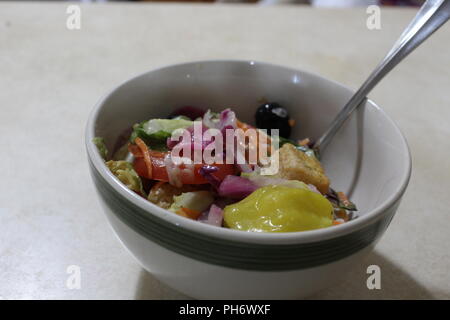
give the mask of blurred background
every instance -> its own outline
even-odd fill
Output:
[[[360,6],[377,5],[400,6],[419,6],[426,0],[83,0],[73,1],[70,2],[94,3],[95,2],[99,3],[104,2],[183,2],[222,3],[252,3],[260,5],[296,4],[303,4],[321,7],[347,7]],[[68,1],[66,0],[49,0],[52,1]],[[1,1],[12,1],[10,0],[0,0]],[[14,0],[17,1],[24,1],[22,0]]]

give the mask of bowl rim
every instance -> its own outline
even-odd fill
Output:
[[[405,191],[410,179],[412,164],[410,150],[406,138],[396,124],[383,109],[371,100],[367,98],[367,104],[378,110],[393,127],[401,139],[406,156],[402,174],[400,178],[401,183],[399,189],[379,205],[356,219],[330,228],[325,228],[306,231],[292,232],[263,233],[249,232],[224,228],[220,228],[182,217],[159,207],[130,190],[117,179],[106,167],[92,140],[95,136],[95,127],[99,114],[108,98],[122,87],[151,73],[179,67],[200,64],[233,63],[282,69],[292,72],[300,73],[332,84],[352,94],[356,91],[338,82],[324,77],[313,72],[302,70],[287,66],[253,60],[225,59],[214,59],[210,60],[200,60],[166,65],[140,73],[124,81],[102,96],[90,113],[85,130],[85,142],[88,156],[94,168],[112,188],[126,199],[150,214],[189,231],[221,239],[250,243],[269,244],[298,244],[326,240],[349,234],[373,223],[380,219],[385,211],[394,205],[402,196]]]

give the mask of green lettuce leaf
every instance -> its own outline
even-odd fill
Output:
[[[101,156],[104,160],[106,160],[108,152],[107,148],[106,147],[104,139],[101,137],[94,137],[92,141],[96,146]]]
[[[192,126],[193,122],[182,118],[177,118],[175,119],[154,119],[147,121],[142,122],[133,126],[133,132],[130,138],[130,142],[134,143],[134,140],[138,137],[142,139],[151,149],[161,151],[167,151],[166,141],[172,134],[174,130],[180,129],[184,129]]]
[[[169,210],[175,212],[179,211],[183,207],[200,212],[204,211],[214,202],[214,198],[211,192],[207,191],[196,191],[192,192],[188,192],[184,193],[178,196],[174,196],[174,201]]]
[[[142,195],[145,195],[143,188],[141,179],[135,171],[131,163],[122,160],[118,161],[111,160],[106,162],[106,164],[110,171],[124,184],[130,189]]]

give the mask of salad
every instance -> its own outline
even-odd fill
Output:
[[[255,112],[255,125],[243,123],[232,109],[226,109],[218,113],[190,106],[180,108],[165,118],[150,119],[136,124],[124,134],[110,156],[102,137],[94,137],[94,142],[110,171],[129,189],[158,206],[180,216],[215,226],[250,232],[292,232],[319,229],[341,224],[355,218],[356,206],[341,192],[337,192],[330,187],[330,182],[308,138],[297,141],[291,139],[291,130],[297,123],[279,103],[263,103]]]

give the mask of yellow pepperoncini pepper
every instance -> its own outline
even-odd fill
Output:
[[[270,185],[258,189],[240,202],[225,207],[224,212],[224,218],[225,226],[229,228],[245,231],[260,232],[291,232],[311,230],[328,227],[332,225],[332,213],[333,209],[331,203],[322,195],[305,188],[296,188],[277,185]]]

